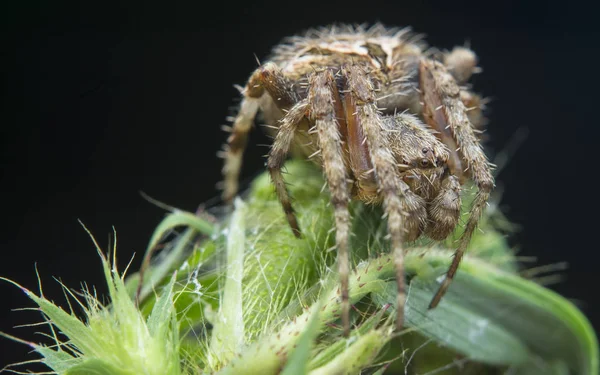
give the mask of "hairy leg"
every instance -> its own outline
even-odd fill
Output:
[[[307,101],[305,100],[296,104],[284,117],[280,122],[275,139],[268,156],[267,167],[278,198],[286,215],[287,220],[295,236],[300,238],[301,232],[297,220],[281,170],[292,143],[297,126],[305,116],[308,108]]]
[[[254,71],[242,92],[243,96],[239,111],[234,120],[230,135],[224,149],[224,164],[222,172],[224,177],[223,198],[229,204],[238,192],[238,181],[242,163],[242,156],[247,144],[248,134],[251,129],[260,104],[260,100],[266,91],[280,109],[288,109],[299,100],[291,89],[291,85],[275,64],[268,63]]]
[[[310,120],[315,122],[323,163],[324,171],[331,195],[335,215],[337,258],[341,284],[341,312],[344,334],[347,338],[350,329],[348,284],[350,266],[349,265],[348,243],[350,220],[348,205],[350,198],[348,188],[348,179],[343,156],[342,141],[336,114],[335,98],[339,98],[333,75],[329,70],[313,73],[309,80],[309,90]]]
[[[444,55],[444,64],[447,70],[454,78],[458,85],[466,85],[473,74],[481,73],[482,69],[477,66],[478,60],[476,54],[468,48],[464,47],[456,47],[452,50]],[[466,107],[468,116],[471,123],[476,129],[481,130],[487,121],[483,114],[483,110],[487,101],[481,98],[481,96],[470,91],[468,86],[461,88],[460,96],[461,100]]]
[[[443,59],[444,64],[447,70],[454,78],[458,85],[465,85],[468,87],[461,87],[460,97],[467,110],[468,117],[471,123],[477,131],[481,131],[487,120],[483,114],[483,111],[487,100],[469,90],[468,82],[472,75],[480,73],[483,70],[477,66],[478,60],[475,52],[468,48],[464,47],[455,47],[453,50],[444,54]]]
[[[403,242],[406,236],[406,231],[410,232],[412,226],[420,227],[426,216],[425,208],[399,176],[394,156],[386,143],[381,116],[378,112],[375,102],[374,89],[364,70],[360,67],[355,65],[345,67],[342,72],[347,76],[348,89],[354,100],[359,121],[362,127],[368,145],[377,183],[383,199],[384,208],[387,219],[396,273],[396,278],[398,290],[397,299],[397,317],[396,324],[398,329],[402,328],[404,319],[404,309],[406,297]]]
[[[242,93],[244,97],[241,102],[239,111],[233,122],[230,135],[227,140],[223,153],[224,161],[222,172],[224,178],[222,198],[229,204],[238,192],[238,184],[239,174],[241,169],[243,153],[246,147],[249,132],[252,127],[256,114],[259,108],[259,100],[265,91],[259,83],[259,72],[257,69],[252,75]]]
[[[449,132],[452,136],[453,145],[457,145],[463,160],[467,167],[464,171],[452,170],[452,174],[456,175],[460,172],[468,172],[479,188],[471,208],[468,220],[451,264],[443,282],[433,298],[429,307],[433,308],[437,306],[449,287],[456,272],[489,198],[494,183],[489,163],[474,132],[466,112],[466,108],[460,98],[460,90],[455,80],[442,64],[431,60],[422,59],[420,66],[420,81],[425,111],[436,114],[434,118],[436,122],[431,124],[435,130]]]

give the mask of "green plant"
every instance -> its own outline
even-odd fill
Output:
[[[85,293],[85,323],[30,291],[26,291],[56,328],[69,338],[64,343],[55,334],[56,347],[33,345],[48,366],[60,374],[341,374],[367,373],[412,374],[598,374],[598,344],[589,322],[570,302],[530,280],[519,276],[517,263],[500,230],[507,223],[493,206],[489,209],[454,282],[440,306],[428,312],[427,305],[438,284],[436,279],[444,272],[452,254],[453,243],[461,229],[444,243],[435,244],[424,239],[411,244],[405,260],[409,284],[405,332],[393,332],[395,289],[393,266],[387,253],[386,232],[380,209],[352,203],[353,234],[350,245],[355,266],[350,285],[354,329],[347,340],[341,334],[338,319],[338,284],[333,246],[332,216],[320,171],[306,162],[294,161],[287,163],[291,191],[305,237],[296,240],[287,224],[266,175],[257,177],[244,201],[236,201],[234,214],[216,225],[188,212],[176,211],[169,214],[157,229],[148,246],[149,253],[175,226],[186,229],[168,243],[159,261],[153,261],[140,287],[138,273],[125,280],[100,251],[112,303],[103,307],[90,293]],[[133,301],[139,290],[140,308]]]

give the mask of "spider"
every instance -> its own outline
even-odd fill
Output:
[[[373,27],[355,26],[331,26],[307,31],[305,35],[288,38],[274,48],[270,59],[255,70],[241,92],[243,97],[228,138],[224,154],[224,200],[229,203],[237,193],[239,172],[248,135],[259,110],[275,136],[266,163],[277,195],[293,233],[300,238],[301,233],[282,174],[282,166],[289,152],[310,158],[322,168],[328,185],[334,210],[341,297],[341,315],[345,337],[349,334],[349,312],[348,281],[349,275],[348,242],[350,219],[348,204],[352,198],[371,204],[383,204],[392,251],[398,289],[396,327],[402,329],[406,296],[402,244],[424,234],[435,240],[444,239],[454,230],[459,220],[461,186],[467,178],[473,179],[478,188],[465,228],[445,277],[428,308],[436,307],[450,285],[485,207],[494,184],[490,165],[481,147],[477,133],[483,122],[481,98],[463,86],[478,69],[476,54],[467,48],[457,47],[448,53],[427,49],[420,36],[405,29],[388,28],[376,23]]]

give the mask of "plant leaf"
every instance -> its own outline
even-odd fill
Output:
[[[230,223],[227,241],[227,272],[225,284],[222,294],[222,302],[215,321],[210,345],[211,358],[211,368],[219,368],[220,364],[230,361],[241,348],[244,342],[244,324],[242,306],[242,287],[246,225],[245,227],[245,205],[239,198],[234,201],[235,210]]]
[[[310,358],[311,350],[314,340],[319,332],[320,327],[321,325],[319,319],[320,307],[321,303],[317,303],[308,325],[301,335],[296,345],[296,347],[291,353],[281,375],[301,375],[307,373],[308,365]]]
[[[130,371],[119,368],[116,367],[99,359],[94,358],[85,361],[82,363],[72,367],[63,374],[66,375],[136,375],[135,371]]]
[[[153,267],[146,270],[146,276],[139,295],[140,300],[144,299],[160,281],[164,279],[168,273],[182,263],[183,259],[184,251],[189,243],[191,237],[197,233],[201,233],[209,236],[213,234],[215,230],[215,226],[211,223],[191,213],[183,211],[176,210],[163,219],[154,231],[145,252],[143,264],[148,266],[153,253],[160,240],[174,228],[181,226],[187,227],[186,231],[172,245],[172,249],[165,258],[160,263]],[[127,288],[132,294],[136,292],[139,282],[139,278],[129,278]]]
[[[362,369],[371,365],[381,349],[389,341],[389,333],[382,330],[372,330],[364,335],[358,337],[347,349],[342,352],[327,364],[310,372],[311,375],[346,374],[359,374]]]
[[[176,273],[174,273],[168,285],[162,289],[160,298],[156,302],[150,315],[147,320],[147,324],[148,330],[151,336],[155,336],[164,331],[165,327],[168,327],[171,321],[171,317],[173,314],[173,288],[176,278]]]
[[[438,285],[430,276],[418,276],[418,269],[424,267],[417,262],[425,262],[435,270],[432,274],[441,274],[446,270],[447,256],[443,251],[427,251],[421,255],[413,253],[407,254],[407,272],[417,272],[410,284],[405,314],[408,326],[415,327],[422,334],[473,359],[486,363],[518,367],[527,365],[531,357],[542,359],[548,364],[563,361],[576,374],[596,374],[598,370],[598,344],[590,324],[580,311],[567,300],[553,292],[519,276],[503,271],[476,258],[466,256],[447,294],[436,309],[428,310],[428,304]],[[375,294],[374,299],[380,303],[393,303],[395,296],[394,283],[388,283],[385,294]]]

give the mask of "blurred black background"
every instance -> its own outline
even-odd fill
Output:
[[[281,38],[311,27],[338,22],[359,23],[380,21],[389,26],[411,25],[415,31],[426,33],[429,44],[445,49],[468,42],[478,54],[484,73],[474,78],[475,90],[491,97],[488,151],[492,156],[508,146],[517,129],[528,129],[529,135],[497,179],[498,187],[504,191],[502,204],[508,217],[523,228],[511,239],[524,255],[537,257],[539,265],[567,261],[570,265],[562,282],[552,287],[575,302],[600,328],[597,280],[597,168],[594,154],[598,149],[598,58],[600,29],[593,9],[582,1],[483,2],[350,0],[343,2],[168,2],[122,3],[94,2],[89,4],[2,2],[0,13],[4,39],[2,46],[2,109],[0,113],[2,222],[0,240],[0,276],[15,280],[28,288],[36,290],[35,263],[39,271],[46,295],[64,305],[64,298],[53,276],[77,289],[82,281],[105,292],[99,259],[88,236],[77,222],[80,218],[104,247],[114,225],[118,233],[120,264],[125,265],[135,251],[137,266],[152,231],[165,212],[141,198],[140,190],[161,201],[189,211],[218,195],[214,184],[220,180],[221,162],[215,156],[226,136],[219,128],[239,97],[232,84],[243,84],[256,65],[254,54],[263,60]],[[12,327],[41,320],[36,312],[10,310],[33,305],[18,288],[0,282],[0,331],[34,341],[43,339],[31,329]],[[262,169],[265,147],[249,147],[243,177],[250,178]],[[28,347],[0,339],[4,349],[0,366],[27,358]],[[268,143],[266,138],[255,130],[251,143]]]

